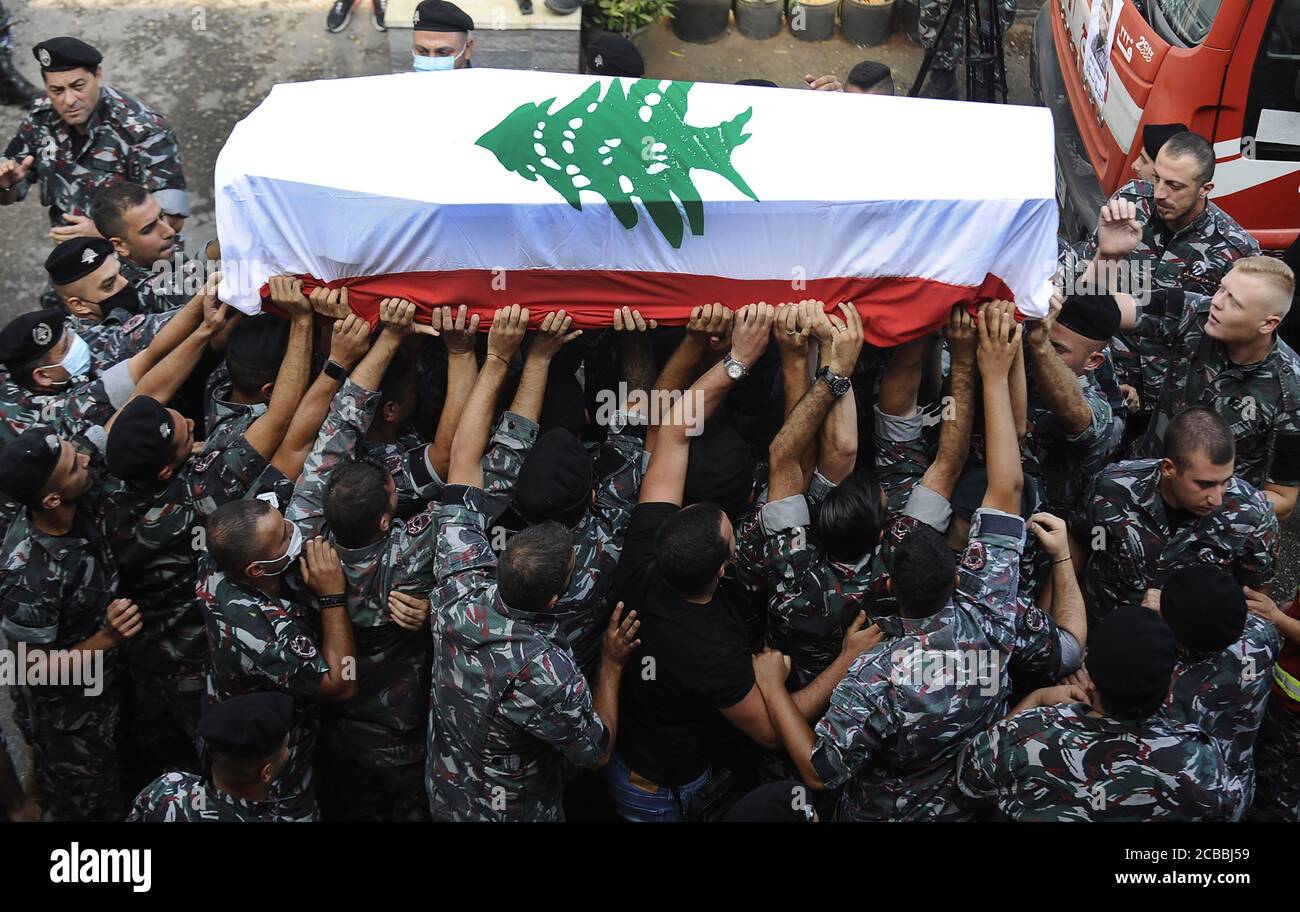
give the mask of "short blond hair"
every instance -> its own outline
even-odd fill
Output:
[[[1270,308],[1273,314],[1285,316],[1290,309],[1295,291],[1295,274],[1288,264],[1277,258],[1265,255],[1242,257],[1233,263],[1233,270],[1246,274],[1268,278],[1281,294]]]

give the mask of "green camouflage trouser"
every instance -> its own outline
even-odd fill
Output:
[[[954,11],[933,59],[932,68],[953,71],[962,63],[961,46],[965,32],[961,17],[961,8]],[[951,1],[960,4],[963,0],[919,0],[919,31],[923,46],[927,49],[934,47],[939,28]],[[998,0],[1002,15],[1003,34],[1011,27],[1016,12],[1016,0]],[[987,8],[987,0],[967,0],[968,4],[980,3],[981,8]]]
[[[1269,705],[1254,747],[1254,759],[1256,767],[1255,795],[1253,803],[1245,816],[1247,820],[1300,822],[1300,712],[1285,705],[1288,701],[1275,692],[1270,696]]]

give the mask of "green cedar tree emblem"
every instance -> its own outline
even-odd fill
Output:
[[[548,113],[556,98],[521,105],[475,143],[491,151],[504,167],[533,182],[540,176],[572,206],[581,211],[580,189],[590,190],[604,198],[622,225],[629,230],[638,223],[637,201],[644,206],[657,228],[674,248],[680,248],[683,237],[682,211],[693,235],[703,235],[704,206],[689,176],[694,168],[716,172],[751,199],[758,199],[730,162],[731,152],[750,138],[741,132],[752,114],[752,107],[719,126],[700,128],[684,123],[691,83],[674,81],[664,90],[659,80],[639,79],[626,94],[620,80],[611,81],[602,100],[600,82],[593,83],[582,94],[553,113]]]

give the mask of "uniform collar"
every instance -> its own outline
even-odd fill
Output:
[[[554,612],[533,612],[510,608],[505,604],[500,595],[499,588],[493,590],[493,611],[512,621],[525,623],[538,628],[546,632],[550,632],[557,628],[560,615]]]
[[[928,617],[922,618],[907,618],[900,615],[882,615],[872,618],[873,623],[878,625],[887,638],[893,638],[934,633],[949,625],[952,621],[954,610],[951,600],[944,608]]]

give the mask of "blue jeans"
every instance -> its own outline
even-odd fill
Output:
[[[631,783],[629,769],[616,750],[603,770],[605,784],[623,820],[634,822],[680,822],[685,819],[681,809],[689,807],[691,799],[710,779],[711,770],[707,769],[701,776],[689,783],[673,788],[660,786],[655,794]]]

